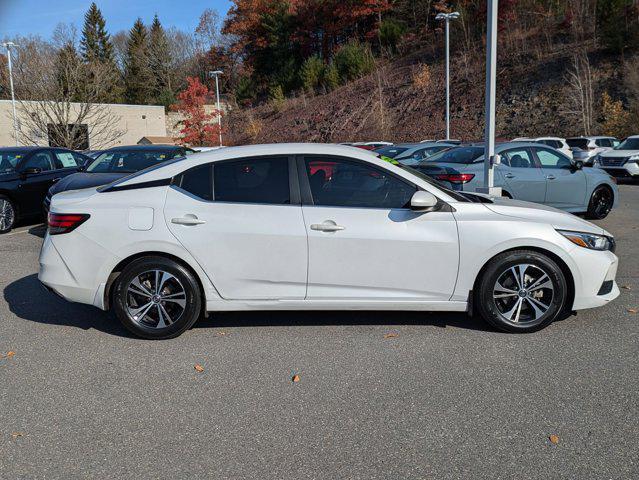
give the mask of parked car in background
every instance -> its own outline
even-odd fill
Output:
[[[91,159],[94,159],[101,154],[104,150],[88,150],[90,151],[86,151],[82,152],[83,154]]]
[[[494,327],[511,333],[536,331],[572,311],[604,305],[620,295],[615,280],[618,262],[613,236],[601,228],[572,215],[529,203],[450,191],[415,170],[388,163],[365,152],[337,145],[299,144],[274,144],[232,147],[161,165],[100,188],[62,193],[53,197],[48,231],[41,248],[39,278],[44,285],[68,300],[115,311],[122,324],[135,335],[150,339],[174,338],[189,329],[205,311],[262,310],[400,310],[477,312]]]
[[[511,140],[514,142],[534,142],[543,144],[558,150],[568,157],[573,159],[573,153],[571,148],[566,141],[566,139],[558,137],[538,137],[534,138],[521,137]]]
[[[594,158],[597,154],[610,150],[621,143],[617,138],[606,136],[582,136],[565,139],[573,152],[573,159],[583,161],[585,165],[592,166]]]
[[[622,142],[611,150],[608,150],[599,154],[594,157],[594,166],[602,169],[612,176],[619,178],[639,178],[639,135],[635,135],[627,138]]]
[[[589,168],[584,170],[581,162],[574,161],[555,149],[537,143],[507,142],[496,146],[495,150],[501,157],[501,164],[494,167],[494,183],[496,187],[501,187],[505,196],[515,199],[540,203],[574,213],[585,213],[590,219],[600,219],[606,217],[618,200],[618,190],[615,181],[604,170]],[[456,147],[433,155],[413,167],[443,183],[453,190],[473,192],[484,184],[484,144],[473,145]]]
[[[355,142],[348,145],[367,150],[372,150],[385,146],[393,145],[393,142],[377,141],[375,142]]]
[[[51,198],[55,194],[69,190],[75,190],[103,185],[112,182],[149,167],[165,161],[195,153],[193,149],[181,146],[159,145],[154,146],[142,145],[116,147],[102,151],[98,157],[91,161],[83,171],[70,175],[50,188],[44,200],[44,209],[48,211]]]
[[[456,145],[437,142],[429,142],[425,143],[413,143],[399,144],[381,147],[374,150],[378,154],[401,162],[406,165],[410,165],[418,162],[438,152],[454,146]]]
[[[8,147],[0,149],[0,233],[5,233],[11,230],[18,219],[42,215],[42,203],[50,187],[66,177],[79,171],[89,158],[77,152],[62,148],[46,147]]]

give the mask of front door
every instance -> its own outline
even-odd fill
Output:
[[[27,157],[19,167],[19,171],[23,174],[23,179],[19,187],[20,191],[19,197],[20,205],[20,211],[22,215],[33,215],[40,214],[43,210],[43,201],[49,189],[57,179],[57,172],[54,167],[54,160],[50,150],[40,150]]]
[[[573,208],[585,205],[587,190],[587,182],[585,172],[574,168],[571,160],[557,152],[548,149],[538,148],[535,152],[547,182],[545,203],[556,208]]]
[[[515,148],[501,153],[502,158],[502,162],[499,166],[500,173],[504,180],[504,187],[515,199],[539,203],[543,203],[545,199],[546,184],[546,180],[543,173],[534,160],[532,153],[529,148]]]
[[[289,181],[293,159],[277,156],[229,160],[195,167],[183,173],[168,190],[164,213],[167,225],[172,233],[199,263],[223,298],[253,300],[276,299],[304,299],[306,292],[307,270],[307,239],[298,193]]]
[[[457,226],[451,212],[443,210],[425,213],[412,212],[408,207],[411,198],[416,189],[414,185],[384,169],[363,161],[340,157],[309,156],[299,159],[298,166],[304,201],[303,212],[308,236],[309,258],[307,299],[374,300],[396,300],[449,301],[454,289],[459,262]]]

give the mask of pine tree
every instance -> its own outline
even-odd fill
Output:
[[[80,94],[79,90],[81,82],[79,76],[81,73],[81,60],[73,43],[69,42],[60,48],[57,54],[55,65],[55,74],[57,86],[61,97],[73,101],[80,101]]]
[[[126,101],[133,104],[146,104],[150,102],[152,93],[154,86],[154,76],[150,66],[149,55],[148,35],[147,30],[141,19],[138,18],[129,33],[129,38],[127,44],[127,55],[125,61],[125,91]]]
[[[95,3],[92,3],[85,15],[85,18],[80,45],[80,49],[83,59],[88,62],[95,61],[100,61],[106,63],[113,62],[114,58],[113,53],[113,46],[111,42],[110,37],[106,30],[106,24],[101,12]]]
[[[164,29],[159,20],[156,14],[149,32],[149,66],[155,80],[153,86],[151,94],[155,103],[163,105],[167,107],[175,102],[172,86],[172,71],[171,67],[172,61],[169,44]]]

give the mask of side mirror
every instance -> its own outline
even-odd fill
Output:
[[[425,191],[416,191],[412,197],[410,202],[410,206],[411,210],[418,211],[432,211],[436,206],[438,202],[437,198],[429,192]]]
[[[21,174],[25,176],[38,174],[42,172],[42,169],[38,167],[30,167],[21,171]]]
[[[584,164],[582,160],[575,160],[573,164],[573,170],[577,171],[578,170],[582,170],[584,165]]]
[[[501,164],[501,156],[500,154],[496,154],[493,156],[492,163],[495,166],[497,166]]]

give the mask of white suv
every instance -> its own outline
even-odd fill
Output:
[[[572,151],[574,159],[583,161],[585,165],[593,165],[594,157],[599,154],[604,152],[610,150],[620,144],[620,142],[616,137],[602,136],[583,136],[570,138],[566,140]]]
[[[564,138],[556,137],[538,137],[534,138],[521,137],[513,139],[514,142],[529,142],[540,143],[546,145],[559,151],[570,158],[573,158],[573,153],[571,148],[567,142]]]
[[[612,176],[620,178],[639,178],[639,135],[635,135],[627,138],[613,149],[598,154],[594,159],[595,166],[604,170]]]

